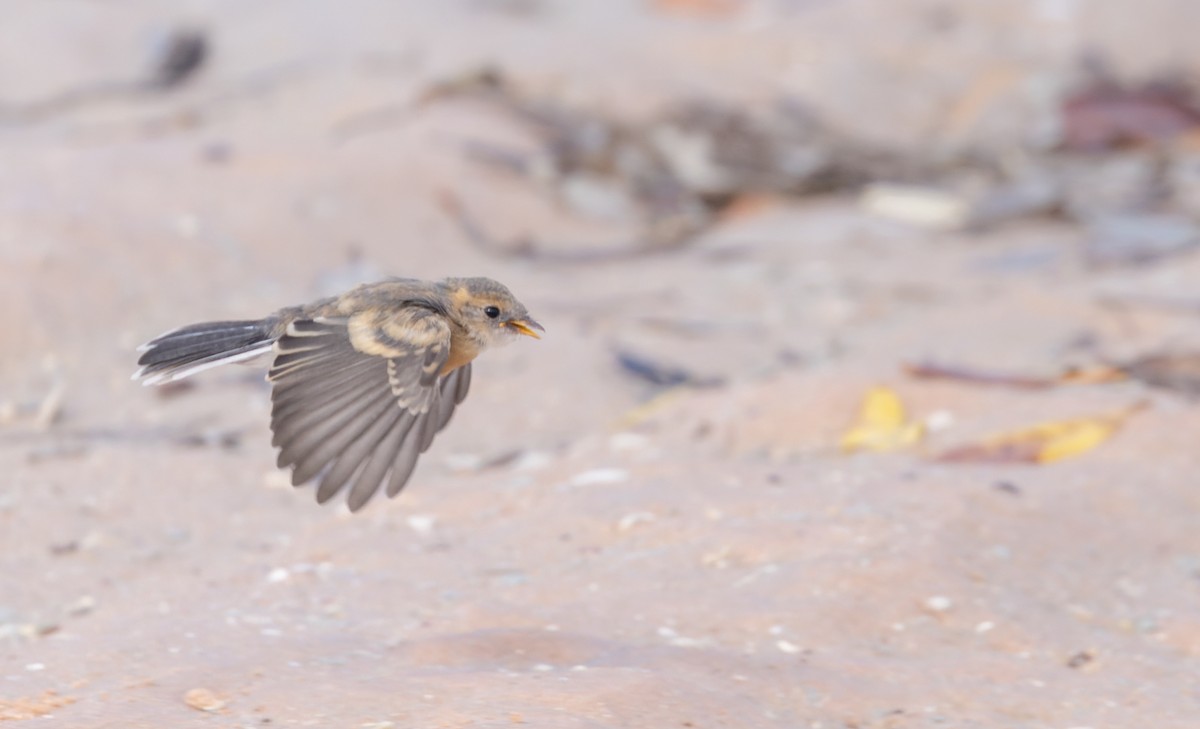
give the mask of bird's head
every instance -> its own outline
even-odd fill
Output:
[[[525,306],[519,302],[505,286],[491,279],[477,277],[447,279],[443,282],[448,292],[451,316],[481,345],[492,346],[512,341],[519,335],[541,338],[537,332],[544,332],[543,327],[530,316]]]

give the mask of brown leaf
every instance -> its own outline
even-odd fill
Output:
[[[1167,141],[1195,132],[1200,125],[1200,110],[1189,91],[1179,84],[1151,83],[1136,87],[1123,87],[1105,80],[1068,98],[1062,104],[1063,132],[1063,147],[1069,150],[1094,152]]]
[[[1090,367],[1071,368],[1062,373],[1058,379],[1058,384],[1071,385],[1081,385],[1106,384],[1128,380],[1129,376],[1123,369],[1109,365],[1099,365]]]

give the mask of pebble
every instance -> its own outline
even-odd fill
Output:
[[[227,702],[219,697],[209,689],[203,688],[193,688],[184,695],[184,702],[191,708],[207,712],[215,712],[220,710],[226,706]]]
[[[436,516],[429,514],[415,514],[408,517],[406,521],[409,527],[417,533],[421,535],[429,535],[433,530],[437,520]]]
[[[860,200],[860,205],[863,210],[874,215],[923,228],[937,230],[951,230],[962,229],[970,222],[971,210],[969,203],[963,198],[953,193],[931,187],[885,183],[874,183],[867,186]]]
[[[943,596],[932,596],[925,600],[925,607],[931,611],[940,613],[950,610],[953,606],[953,602],[950,598]]]
[[[620,518],[617,523],[616,527],[618,532],[625,532],[630,530],[636,525],[655,521],[657,517],[654,513],[646,511],[641,511],[628,514]]]
[[[571,486],[584,486],[619,483],[629,480],[629,472],[623,469],[615,468],[602,468],[587,471],[577,474],[568,481]]]

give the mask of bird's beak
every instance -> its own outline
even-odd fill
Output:
[[[545,332],[544,328],[538,323],[530,318],[522,320],[512,319],[503,324],[515,330],[519,333],[536,339],[540,339],[540,335],[536,332]]]

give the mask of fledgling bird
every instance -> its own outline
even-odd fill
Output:
[[[393,498],[408,481],[420,453],[424,452],[468,393],[473,359],[487,348],[544,330],[504,285],[487,278],[450,278],[435,282],[396,278],[360,286],[339,296],[280,310],[261,320],[207,322],[172,330],[139,347],[141,369],[132,376],[147,385],[164,384],[222,364],[251,360],[265,354],[273,357],[267,377],[272,386],[271,443],[280,449],[277,465],[292,468],[291,482],[297,486],[316,479],[319,504],[348,488],[347,506],[356,512],[382,487]]]

